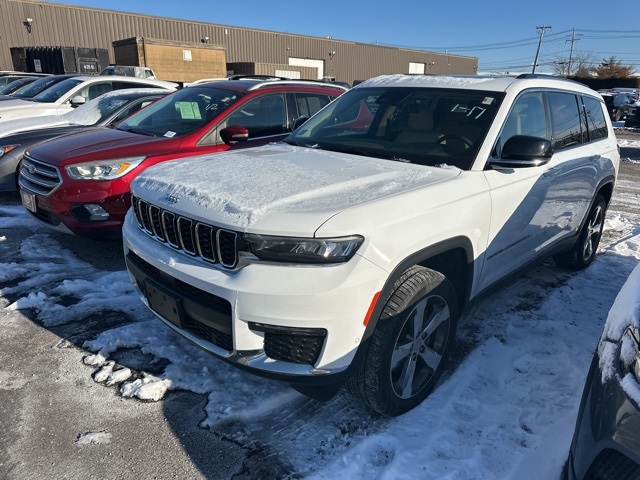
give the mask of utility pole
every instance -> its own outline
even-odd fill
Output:
[[[538,26],[537,25],[536,30],[540,32],[539,44],[538,45],[533,66],[532,73],[533,74],[535,73],[536,65],[537,67],[537,62],[541,45],[542,39],[543,36],[546,29],[550,29],[553,27],[549,26]]]
[[[569,61],[568,68],[567,76],[571,76],[572,57],[574,42],[580,40],[579,38],[575,38],[575,28],[574,26],[572,33],[571,44]]]

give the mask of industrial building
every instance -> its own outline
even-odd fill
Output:
[[[340,40],[184,20],[29,0],[0,0],[0,69],[14,69],[10,51],[11,47],[68,46],[108,50],[110,64],[117,62],[113,43],[126,39],[142,38],[195,46],[206,44],[222,48],[226,53],[227,73],[266,73],[307,79],[310,72],[315,72],[318,78],[327,78],[350,83],[383,74],[406,73],[445,74],[476,74],[478,58],[398,48]]]

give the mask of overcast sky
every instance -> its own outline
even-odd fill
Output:
[[[228,3],[206,4],[198,0],[183,0],[178,3],[167,0],[139,0],[135,2],[96,0],[63,0],[58,3],[131,12],[234,26],[269,30],[367,43],[373,43],[465,55],[479,58],[479,71],[528,71],[533,63],[539,38],[536,26],[552,26],[544,34],[537,71],[553,71],[553,62],[568,59],[571,46],[572,28],[576,28],[575,54],[589,54],[594,62],[614,55],[626,65],[633,65],[640,71],[640,17],[637,1],[620,0],[612,7],[577,0],[562,1],[543,0],[525,3],[500,0],[487,2],[464,0],[449,2],[427,2],[414,0],[351,2],[328,0],[319,3],[288,0],[269,2],[248,0],[240,4]]]

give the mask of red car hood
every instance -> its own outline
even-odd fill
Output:
[[[169,154],[177,150],[181,142],[181,138],[152,137],[108,128],[102,128],[66,135],[37,145],[29,149],[29,155],[35,159],[54,165],[66,165],[86,161],[139,156],[145,156]]]

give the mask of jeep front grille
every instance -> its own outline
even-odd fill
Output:
[[[237,232],[223,229],[171,212],[132,195],[131,197],[132,209],[140,229],[157,240],[185,253],[193,257],[198,257],[209,263],[218,264],[228,269],[236,268],[238,261]]]
[[[19,182],[20,186],[30,191],[43,195],[47,195],[53,192],[62,182],[58,169],[54,166],[39,161],[26,155],[22,158],[19,176]]]

